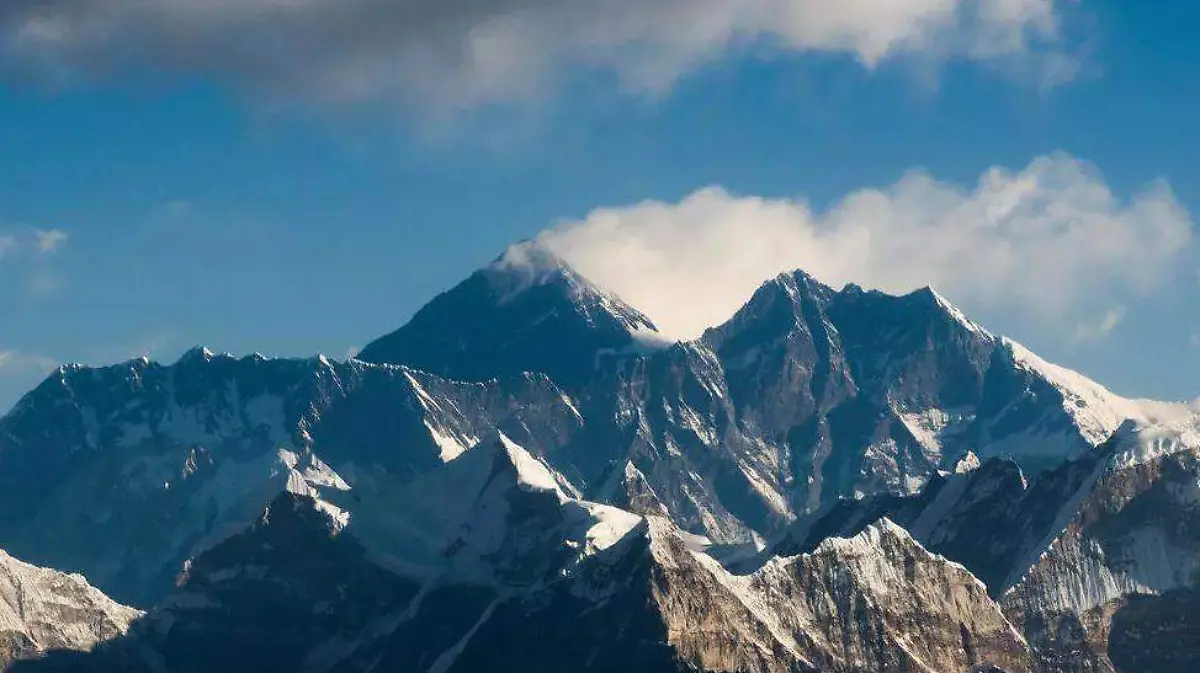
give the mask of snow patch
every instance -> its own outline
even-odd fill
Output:
[[[499,443],[508,456],[517,472],[518,484],[534,490],[555,492],[563,498],[567,497],[552,471],[522,447],[511,440],[502,433],[499,433]]]

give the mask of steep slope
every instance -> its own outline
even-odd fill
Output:
[[[1200,633],[1200,614],[1188,609],[1200,596],[1200,470],[1200,413],[1181,416],[1172,422],[1142,427],[1131,424],[1113,440],[1108,459],[1097,468],[1089,484],[1061,513],[1062,529],[1031,562],[1002,600],[1007,613],[1024,624],[1025,633],[1047,665],[1069,670],[1116,670],[1143,673],[1190,670],[1200,665],[1200,654],[1194,647],[1196,634]]]
[[[381,554],[371,529],[355,525],[363,504],[351,500],[350,510],[335,509],[312,493],[285,492],[275,497],[250,526],[188,561],[175,589],[127,636],[85,661],[71,655],[55,657],[32,670],[149,670],[220,671],[365,670],[380,664],[384,670],[427,670],[450,651],[503,599],[576,576],[580,564],[614,545],[643,522],[640,517],[608,507],[571,499],[560,485],[562,479],[505,436],[498,435],[442,469],[418,488],[456,486],[440,532],[442,565],[417,571]],[[536,630],[525,634],[527,647],[537,640]]]
[[[926,546],[958,562],[983,580],[1034,649],[1039,670],[1152,673],[1194,670],[1200,663],[1195,645],[1200,634],[1200,619],[1193,609],[1200,601],[1200,535],[1195,522],[1200,514],[1200,411],[1177,408],[1175,418],[1147,425],[1130,422],[1094,453],[1087,454],[1029,480],[1010,461],[994,460],[934,479],[919,496],[883,496],[840,502],[808,520],[798,522],[765,553],[740,565],[752,568],[771,563],[779,555],[812,550],[829,537],[853,535],[886,516],[898,521]]]
[[[546,451],[578,430],[581,422],[568,397],[545,377],[527,376],[484,384],[457,384],[405,368],[326,360],[272,360],[259,357],[236,359],[195,350],[171,367],[140,360],[104,369],[64,367],[23,400],[0,424],[0,508],[8,514],[0,520],[0,544],[38,564],[81,572],[109,594],[131,604],[150,605],[170,588],[184,561],[250,524],[277,493],[304,484],[321,491],[345,491],[348,480],[360,483],[359,496],[395,489],[444,464],[499,427],[534,451]]]
[[[885,520],[852,539],[829,540],[810,555],[780,559],[752,575],[732,575],[693,545],[688,537],[662,518],[643,519],[603,547],[581,557],[573,570],[532,585],[498,587],[437,581],[414,582],[374,566],[351,532],[342,531],[307,498],[289,495],[278,498],[255,526],[201,556],[189,569],[178,590],[126,637],[88,658],[57,657],[15,670],[105,670],[214,671],[218,670],[301,671],[429,670],[458,672],[659,671],[739,670],[749,673],[815,672],[842,673],[925,671],[1030,670],[1030,656],[1022,639],[975,579],[959,566],[926,552],[899,527]]]
[[[960,567],[925,552],[903,530],[885,522],[850,540],[831,540],[812,555],[779,560],[755,574],[740,576],[728,573],[666,520],[652,517],[611,548],[584,561],[579,574],[535,593],[501,601],[456,654],[449,671],[508,670],[497,662],[520,661],[522,671],[625,671],[732,670],[752,672],[813,671],[857,673],[889,671],[972,671],[993,663],[1011,671],[1029,671],[1029,656],[1023,642],[979,584]]]
[[[1086,454],[1029,480],[1012,460],[994,458],[980,465],[973,455],[959,465],[954,473],[937,475],[919,494],[908,496],[881,494],[860,499],[844,499],[797,523],[757,557],[745,560],[744,565],[762,564],[774,556],[808,552],[829,537],[845,537],[854,535],[885,516],[906,528],[922,545],[965,566],[988,587],[994,598],[1003,594],[1064,524],[1062,512],[1070,507],[1093,482],[1096,468],[1104,462],[1104,453]]]
[[[142,613],[137,610],[118,604],[90,585],[83,577],[37,567],[19,561],[0,550],[0,669],[6,669],[13,661],[36,658],[51,650],[89,651],[101,643],[122,636]]]
[[[573,387],[588,383],[600,357],[617,353],[626,353],[661,347],[666,341],[644,315],[592,284],[547,250],[532,241],[513,246],[497,260],[423,307],[406,326],[367,345],[357,357],[367,362],[403,364],[450,378],[475,382],[530,372],[545,373],[564,386]]]

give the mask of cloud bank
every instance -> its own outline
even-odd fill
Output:
[[[13,74],[60,82],[140,72],[197,75],[270,97],[342,104],[387,99],[444,107],[461,107],[539,97],[573,68],[614,75],[628,91],[661,92],[686,74],[733,52],[767,54],[817,52],[848,55],[870,69],[903,55],[1004,65],[1034,65],[1046,80],[1069,78],[1073,63],[1064,44],[1064,12],[1075,0],[596,0],[6,0],[0,4],[0,65]]]
[[[800,267],[835,287],[851,282],[900,294],[929,284],[967,307],[1013,310],[1073,329],[1113,306],[1153,291],[1176,273],[1193,238],[1193,221],[1165,182],[1155,182],[1125,199],[1116,195],[1093,166],[1067,155],[1040,157],[1018,172],[996,167],[986,171],[973,188],[960,187],[915,170],[887,188],[855,190],[826,212],[815,212],[806,201],[738,196],[717,187],[704,188],[676,203],[650,202],[595,211],[582,220],[566,222],[540,235],[538,239],[591,279],[647,313],[666,332],[678,338],[691,337],[729,317],[765,279]],[[1086,335],[1112,332],[1124,312],[1107,314]]]

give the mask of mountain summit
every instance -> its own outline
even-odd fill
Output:
[[[480,381],[527,372],[545,373],[561,384],[573,387],[584,383],[595,368],[597,359],[606,355],[637,352],[660,346],[667,341],[645,315],[588,281],[554,253],[534,241],[512,246],[506,253],[418,311],[406,326],[367,345],[357,357],[365,362],[403,364],[449,378],[468,381]]]

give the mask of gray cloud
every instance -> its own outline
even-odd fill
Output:
[[[67,84],[74,78],[100,78],[133,72],[202,75],[265,97],[346,103],[394,99],[411,104],[453,108],[541,97],[572,66],[616,75],[626,90],[661,92],[686,73],[734,51],[847,53],[868,68],[903,55],[993,63],[1033,62],[1047,79],[1070,77],[1072,60],[1062,49],[1063,10],[1074,0],[589,0],[7,0],[0,4],[0,58],[9,73]]]

